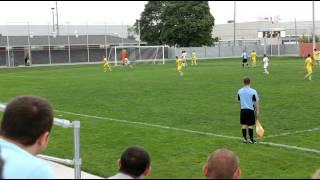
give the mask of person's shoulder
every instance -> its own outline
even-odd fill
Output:
[[[54,178],[54,173],[52,167],[44,161],[40,159],[38,159],[38,160],[33,163],[35,163],[34,166],[34,171],[32,173],[32,177],[30,178],[37,178],[35,179],[41,178],[50,179]]]
[[[241,93],[244,89],[244,87],[243,87],[239,89],[238,92],[239,93]]]
[[[251,91],[255,93],[257,93],[257,90],[253,88],[250,88]]]

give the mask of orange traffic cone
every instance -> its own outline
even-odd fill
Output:
[[[256,120],[256,132],[259,137],[263,137],[264,135],[264,130],[259,120]]]

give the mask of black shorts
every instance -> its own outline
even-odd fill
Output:
[[[242,125],[246,125],[251,126],[255,125],[256,118],[255,117],[255,112],[253,110],[249,109],[241,109],[240,114],[240,124]]]
[[[242,61],[243,63],[247,63],[248,60],[247,59],[243,59]]]

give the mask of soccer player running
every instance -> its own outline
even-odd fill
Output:
[[[256,115],[259,115],[260,113],[259,97],[256,90],[251,88],[250,85],[251,85],[251,81],[249,77],[245,77],[243,81],[244,83],[244,87],[239,90],[238,93],[238,100],[240,103],[241,108],[240,115],[240,123],[242,127],[243,142],[245,143],[250,142],[248,143],[253,144],[257,141],[254,140],[254,127],[256,120]],[[249,134],[250,139],[248,142],[247,138],[247,129]]]
[[[269,64],[269,59],[265,53],[264,55],[263,62],[264,72],[265,74],[269,74],[268,68]]]
[[[309,54],[308,53],[308,57],[305,61],[305,66],[307,73],[307,74],[304,78],[304,79],[308,78],[311,82],[312,78],[313,66],[312,58],[311,60],[311,55]]]
[[[192,65],[197,65],[197,56],[195,50],[193,50],[192,55]]]
[[[257,54],[256,53],[254,49],[251,53],[251,55],[252,67],[256,67]]]
[[[103,56],[103,60],[104,66],[103,64],[104,70],[104,72],[107,72],[108,69],[110,72],[112,71],[111,66],[108,59],[107,60],[106,56]]]
[[[186,51],[182,51],[182,55],[181,53],[182,59],[182,63],[183,67],[186,67],[187,65],[187,55]]]
[[[313,54],[313,58],[314,64],[317,64],[317,62],[319,59],[319,52],[315,47]],[[319,65],[319,64],[318,63],[318,65]]]
[[[183,76],[182,67],[183,69],[183,64],[182,59],[177,56],[176,57],[176,61],[177,69],[181,78]]]
[[[244,50],[241,57],[242,57],[242,65],[243,69],[244,67],[245,62],[248,68],[248,55],[246,51]]]

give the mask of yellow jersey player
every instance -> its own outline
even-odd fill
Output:
[[[313,54],[314,65],[315,63],[316,65],[317,60],[318,62],[319,56],[319,52],[315,47]],[[319,66],[319,61],[318,64]]]
[[[181,78],[183,75],[182,68],[183,70],[183,64],[182,59],[177,56],[176,57],[176,61],[177,69]]]
[[[193,49],[192,56],[192,65],[197,65],[197,58],[196,53]]]
[[[305,67],[307,71],[307,74],[304,79],[309,78],[310,82],[312,78],[313,64],[311,57],[310,53],[309,55],[308,53],[308,57],[305,61]]]
[[[256,65],[257,55],[255,51],[253,50],[251,54],[252,67],[256,67]]]
[[[104,62],[103,68],[104,66],[104,72],[107,72],[108,69],[110,72],[112,71],[111,66],[109,63],[109,61],[104,55],[103,60],[103,64]]]

